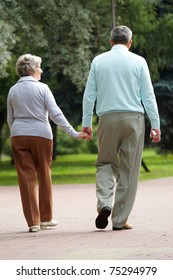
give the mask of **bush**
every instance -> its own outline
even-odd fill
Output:
[[[65,133],[62,129],[58,129],[57,136],[57,145],[56,150],[57,148],[57,154],[73,154],[86,153],[97,154],[98,150],[97,145],[97,138],[96,136],[97,126],[95,118],[93,120],[93,139],[88,141],[86,140],[81,139],[77,140],[71,137]],[[77,132],[78,131],[81,131],[81,125],[75,128]]]

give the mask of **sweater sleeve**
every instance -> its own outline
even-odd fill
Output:
[[[80,133],[75,131],[75,130],[70,124],[59,107],[56,103],[55,99],[53,95],[48,86],[46,88],[45,102],[47,110],[48,110],[48,114],[50,118],[54,123],[60,127],[68,134],[74,138],[77,138],[79,134]]]
[[[14,114],[13,109],[10,102],[10,94],[8,94],[7,103],[7,122],[10,129],[12,125],[14,120]]]
[[[95,70],[94,59],[93,62],[92,61],[91,66],[88,77],[84,93],[83,102],[83,109],[82,126],[85,127],[92,127],[92,119],[94,107],[96,99],[97,92],[96,85],[96,79]]]
[[[145,60],[143,60],[143,69],[141,79],[141,89],[140,89],[142,101],[143,104],[146,112],[149,118],[151,123],[151,127],[154,128],[160,129],[160,119],[156,99],[151,81],[148,66]]]
[[[79,132],[76,132],[72,126],[70,124],[66,118],[63,114],[62,112],[58,112],[60,113],[56,115],[51,118],[53,122],[59,126],[68,134],[74,138],[77,138],[79,134]]]

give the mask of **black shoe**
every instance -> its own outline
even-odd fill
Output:
[[[103,229],[107,227],[108,223],[108,217],[110,216],[111,212],[111,208],[109,207],[103,207],[100,211],[98,216],[95,221],[95,224],[98,229]]]

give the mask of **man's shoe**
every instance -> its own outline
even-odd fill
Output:
[[[35,225],[30,227],[29,228],[29,232],[36,232],[40,230],[40,226],[39,225]]]
[[[50,220],[52,221],[45,222],[41,222],[40,224],[40,228],[43,229],[47,229],[55,227],[57,225],[57,221],[55,220]]]
[[[108,217],[110,216],[111,212],[111,208],[109,207],[103,207],[100,211],[98,216],[95,221],[95,224],[98,229],[103,229],[107,227],[108,223]]]
[[[133,229],[133,225],[127,223],[122,227],[113,227],[112,230],[128,230]]]

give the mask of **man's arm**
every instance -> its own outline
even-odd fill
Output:
[[[83,132],[87,132],[91,140],[92,136],[92,120],[93,112],[97,94],[96,79],[95,67],[94,62],[92,62],[86,85],[83,98],[83,109],[82,126],[82,130]]]
[[[148,67],[146,61],[144,61],[142,74],[141,81],[141,94],[142,102],[143,104],[148,117],[149,117],[151,125],[150,137],[154,143],[156,143],[160,142],[161,138],[160,124],[160,120],[157,103],[156,100],[152,84]]]

